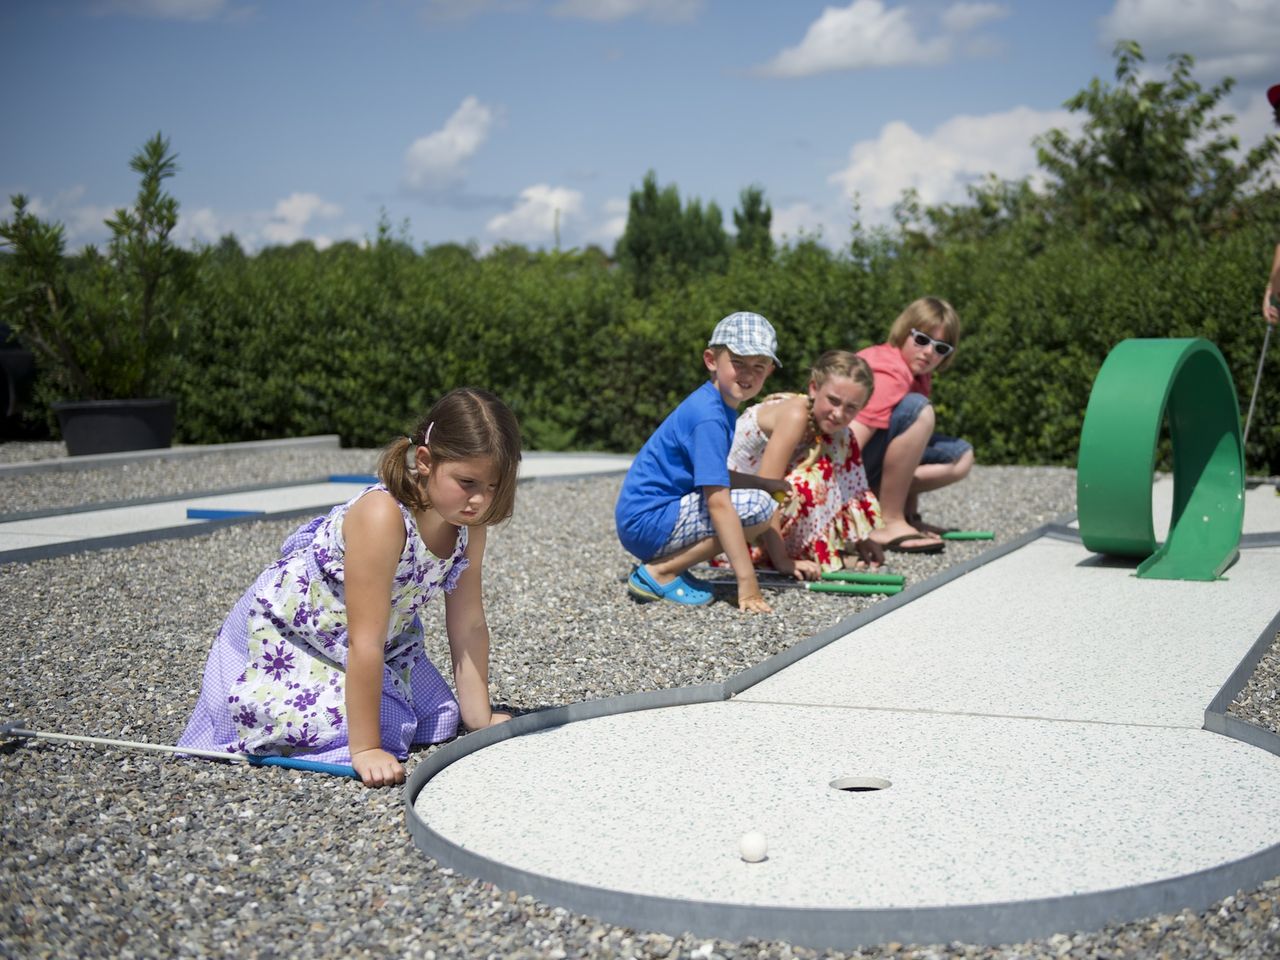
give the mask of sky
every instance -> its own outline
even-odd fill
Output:
[[[323,247],[341,240],[366,241],[384,216],[417,247],[456,241],[483,252],[505,242],[541,248],[612,247],[625,225],[628,196],[652,170],[660,185],[676,184],[682,199],[718,204],[728,228],[744,187],[763,187],[779,242],[815,235],[834,249],[847,241],[856,203],[864,224],[887,223],[904,189],[915,188],[925,203],[963,202],[967,183],[1037,174],[1032,137],[1054,127],[1076,130],[1081,119],[1061,106],[1095,77],[1112,82],[1116,40],[1139,40],[1156,76],[1174,51],[1196,56],[1196,78],[1206,86],[1229,74],[1238,82],[1227,102],[1243,145],[1254,146],[1273,128],[1264,90],[1280,80],[1280,0],[593,0],[1,0],[0,191],[26,194],[35,213],[63,222],[70,250],[108,237],[103,220],[132,199],[138,183],[128,159],[156,132],[168,137],[180,170],[166,185],[181,205],[177,237],[185,245],[214,242],[232,232],[249,251],[305,239]]]

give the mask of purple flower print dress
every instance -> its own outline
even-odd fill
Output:
[[[260,755],[304,755],[309,759],[350,764],[345,697],[345,674],[348,649],[347,614],[344,599],[344,561],[343,520],[349,507],[371,490],[387,488],[379,483],[299,528],[282,545],[281,558],[265,570],[235,606],[218,633],[206,663],[202,691],[179,746]],[[381,747],[404,760],[411,745],[438,742],[456,734],[460,710],[452,692],[423,649],[423,628],[417,612],[440,591],[451,592],[466,565],[467,527],[460,527],[455,548],[447,559],[436,558],[422,541],[410,510],[400,505],[407,539],[394,575],[380,714]]]

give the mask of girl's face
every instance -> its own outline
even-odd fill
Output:
[[[427,477],[427,493],[433,508],[447,522],[454,525],[473,525],[484,515],[494,497],[498,484],[497,468],[491,459],[477,458],[463,461],[446,461],[430,467]]]
[[[901,348],[901,354],[912,372],[917,376],[932,373],[944,359],[937,351],[932,342],[926,342],[923,346],[917,343],[916,333],[922,334],[932,341],[945,341],[942,328],[939,326],[927,329],[922,328],[909,332]]]
[[[821,384],[811,381],[809,385],[809,395],[813,402],[812,416],[820,431],[827,434],[834,434],[846,428],[868,400],[868,388],[846,376],[830,376]]]

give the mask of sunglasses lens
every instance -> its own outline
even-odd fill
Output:
[[[938,357],[946,357],[952,350],[954,346],[944,341],[937,340],[919,331],[913,330],[911,335],[916,345],[923,348],[932,344],[935,352]]]

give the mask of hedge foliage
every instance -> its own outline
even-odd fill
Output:
[[[1244,413],[1265,332],[1258,306],[1275,242],[1274,217],[1259,216],[1218,237],[1142,251],[1099,245],[1070,233],[1029,248],[1017,231],[909,256],[883,239],[839,255],[810,240],[783,247],[770,259],[735,252],[725,272],[680,280],[660,277],[648,299],[637,298],[626,274],[594,255],[515,252],[486,256],[421,254],[384,235],[367,247],[345,244],[320,252],[305,243],[248,257],[216,250],[205,261],[191,299],[178,380],[180,440],[203,443],[335,432],[349,445],[380,445],[413,421],[438,394],[459,384],[493,388],[516,409],[531,448],[633,451],[703,375],[700,353],[716,320],[737,309],[760,311],[778,327],[783,363],[765,389],[802,389],[809,364],[825,348],[862,348],[883,339],[896,314],[914,297],[933,293],[954,303],[965,328],[956,360],[934,387],[941,430],[972,439],[984,463],[1073,464],[1092,380],[1110,348],[1124,338],[1205,336],[1223,349]],[[1251,472],[1280,470],[1280,349],[1278,344],[1260,389],[1247,453]]]

